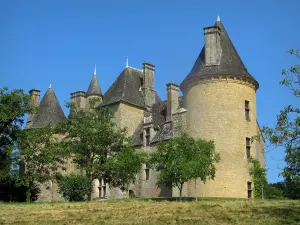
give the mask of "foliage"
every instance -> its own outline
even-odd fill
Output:
[[[299,130],[300,122],[300,116],[299,118],[300,109],[291,105],[289,105],[282,110],[281,110],[279,115],[277,116],[277,120],[275,128],[263,127],[262,131],[265,137],[272,145],[279,146],[284,146],[286,154],[285,160],[287,164],[282,174],[286,179],[293,180],[293,182],[300,182],[300,128]],[[279,83],[290,89],[295,97],[299,98],[300,94],[300,90],[299,86],[300,82],[300,65],[291,66],[289,70],[283,70],[282,74],[285,78]],[[291,55],[294,56],[298,59],[300,58],[300,50],[291,49],[287,52]]]
[[[263,197],[267,199],[282,199],[283,197],[283,192],[278,188],[272,185],[268,184],[266,176],[266,169],[261,167],[259,161],[251,158],[250,163],[252,163],[252,167],[250,169],[250,174],[252,177],[254,185],[254,194],[255,198],[261,198]]]
[[[61,169],[65,169],[63,168],[64,162],[64,153],[60,147],[60,145],[57,134],[54,133],[54,129],[49,126],[45,126],[47,127],[41,128],[24,130],[21,137],[19,144],[21,150],[20,155],[21,170],[19,178],[19,185],[23,185],[28,188],[27,195],[27,201],[32,201],[31,194],[38,182],[44,182],[48,180],[54,180],[56,173]]]
[[[264,188],[268,185],[266,175],[266,169],[261,167],[259,161],[254,159],[251,159],[250,162],[252,163],[252,167],[250,169],[250,175],[252,176],[254,187],[254,196],[257,198],[262,198],[262,188]]]
[[[71,175],[61,177],[58,183],[60,192],[66,200],[71,201],[82,201],[86,198],[84,197],[89,194],[92,188],[92,180],[87,177],[83,175],[77,174],[69,174]]]
[[[193,179],[201,179],[204,183],[209,178],[213,179],[216,171],[214,164],[220,160],[219,154],[215,152],[215,147],[213,141],[207,141],[200,139],[195,139],[185,133],[181,136],[177,137],[165,142],[160,142],[156,152],[151,155],[150,162],[155,169],[160,172],[158,176],[158,185],[162,184],[168,187],[178,187],[181,199],[183,185],[184,183]]]
[[[70,114],[67,120],[63,122],[57,127],[66,131],[66,136],[63,142],[64,147],[72,156],[78,167],[85,172],[86,176],[90,179],[102,179],[111,186],[123,187],[134,180],[136,174],[139,172],[143,158],[142,154],[134,151],[131,146],[131,142],[127,135],[126,129],[120,129],[113,120],[114,115],[104,108],[95,108],[96,101],[90,101],[89,108],[88,110],[78,109],[71,104],[69,105],[71,110]]]
[[[17,141],[21,134],[21,127],[24,122],[24,115],[32,110],[30,96],[25,94],[22,89],[15,89],[10,91],[5,87],[0,89],[0,179],[6,179],[10,174],[10,169],[12,158],[12,153]]]

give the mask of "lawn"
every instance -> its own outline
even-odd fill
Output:
[[[203,199],[196,202],[170,202],[166,201],[136,200],[127,199],[129,200],[111,200],[98,202],[66,203],[34,203],[30,204],[14,203],[0,203],[0,224],[151,224],[155,225],[164,224],[202,224],[209,225],[220,224],[224,225],[229,224],[261,224],[265,225],[270,224],[296,224],[300,225],[300,201],[282,200],[279,201],[241,200]]]

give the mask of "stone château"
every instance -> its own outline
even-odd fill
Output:
[[[220,153],[221,160],[216,166],[216,176],[214,180],[209,180],[204,184],[200,180],[196,181],[197,188],[195,190],[195,181],[184,184],[183,196],[248,198],[252,198],[253,181],[249,173],[250,165],[247,160],[252,157],[260,161],[261,166],[265,167],[264,150],[264,141],[250,141],[250,137],[260,133],[256,112],[256,94],[259,84],[247,70],[230,39],[222,23],[219,18],[213,26],[204,28],[204,45],[190,72],[180,84],[170,83],[166,84],[167,94],[167,100],[161,100],[155,90],[154,83],[155,65],[146,62],[142,63],[142,69],[133,68],[127,65],[106,92],[102,94],[95,70],[87,92],[81,91],[71,93],[71,101],[79,108],[86,109],[89,98],[97,98],[102,102],[98,107],[107,107],[114,113],[117,124],[121,127],[127,127],[129,134],[132,138],[134,148],[141,151],[152,152],[156,150],[157,143],[168,140],[185,132],[195,137],[215,141],[216,150]],[[40,91],[34,89],[30,91],[34,103],[40,106],[40,112],[36,115],[28,115],[27,128],[37,128],[49,124],[53,125],[66,118],[52,88],[50,87],[39,104]],[[129,195],[143,197],[163,197],[178,196],[180,192],[175,188],[156,187],[157,172],[144,165],[137,177],[136,182],[130,185]],[[111,189],[103,181],[95,180],[93,197],[122,197],[124,193],[118,188]],[[51,196],[56,200],[60,199],[56,186],[52,184],[52,189],[43,188],[40,200],[50,200]],[[184,95],[179,97],[179,87]]]

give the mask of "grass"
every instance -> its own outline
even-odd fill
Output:
[[[196,202],[170,202],[166,201],[134,200],[129,199],[127,200],[111,200],[99,202],[66,203],[34,203],[30,204],[22,203],[6,203],[0,204],[0,224],[151,224],[155,225],[164,224],[200,224],[211,225],[220,224],[224,225],[229,224],[254,224],[259,225],[278,224],[300,224],[300,201],[285,200],[271,201],[259,201],[216,199],[202,199]]]

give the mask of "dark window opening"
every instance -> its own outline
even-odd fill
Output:
[[[249,101],[245,101],[245,118],[246,120],[250,120],[250,114]]]
[[[251,199],[252,197],[252,183],[251,182],[247,182],[248,194],[248,198]]]
[[[150,178],[150,169],[148,168],[145,169],[146,180],[147,182]]]
[[[146,137],[145,135],[146,139],[146,146],[149,146],[150,144],[150,129],[148,129],[150,128],[146,129]]]
[[[251,142],[250,138],[247,137],[246,140],[246,153],[247,159],[250,159],[251,155],[250,153],[251,147]]]
[[[143,83],[143,78],[141,76],[140,80],[141,86],[142,88],[144,81]]]

